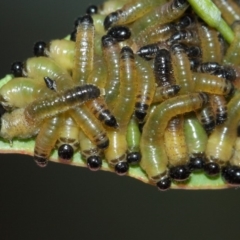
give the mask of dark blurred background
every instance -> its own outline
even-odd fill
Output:
[[[193,239],[197,240],[208,239],[240,239],[239,227],[240,223],[240,190],[234,189],[224,190],[194,191],[172,190],[165,192],[160,192],[154,187],[128,177],[119,177],[113,174],[105,172],[94,173],[84,168],[72,167],[54,163],[50,163],[47,168],[41,169],[36,166],[31,157],[19,155],[1,155],[0,166],[0,240],[21,239],[28,240],[69,239],[112,239],[116,240],[125,239]],[[0,79],[9,71],[11,62],[18,60],[23,60],[32,55],[32,47],[34,42],[38,40],[48,40],[63,37],[72,31],[74,19],[84,13],[87,6],[93,3],[99,5],[100,1],[53,0],[17,1],[2,0],[0,4],[0,62]]]

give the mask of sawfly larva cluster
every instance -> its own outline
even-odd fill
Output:
[[[200,172],[209,176],[216,176],[220,174],[226,183],[232,185],[240,185],[239,137],[237,131],[240,118],[239,64],[240,44],[240,27],[239,16],[240,8],[232,1],[214,1],[222,11],[224,17],[231,26],[236,38],[231,43],[227,43],[218,31],[204,23],[193,11],[187,0],[131,0],[127,2],[118,0],[110,0],[98,7],[93,5],[86,9],[86,13],[75,21],[73,30],[67,38],[53,40],[48,43],[41,41],[36,42],[33,48],[34,56],[22,62],[15,62],[11,67],[12,79],[0,88],[0,102],[5,112],[1,114],[1,123],[0,136],[7,140],[35,138],[34,159],[40,167],[45,167],[53,149],[57,149],[60,162],[71,163],[75,152],[79,151],[90,170],[99,170],[104,161],[120,176],[128,173],[129,168],[140,167],[151,183],[155,184],[161,190],[170,189],[172,182],[185,185],[191,177],[192,172]],[[225,10],[226,4],[233,7]]]

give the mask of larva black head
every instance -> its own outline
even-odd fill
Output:
[[[76,29],[74,30],[73,31],[70,35],[70,40],[74,42],[76,41],[76,37],[77,31]]]
[[[186,15],[181,18],[180,19],[178,23],[177,22],[176,27],[179,31],[179,29],[183,29],[191,25],[194,21],[193,17],[189,15]]]
[[[195,171],[199,171],[203,170],[205,162],[205,158],[203,154],[195,154],[190,157],[188,166],[190,171],[192,172]]]
[[[203,123],[203,126],[206,132],[206,133],[210,134],[214,129],[216,125],[215,121],[213,118],[211,121]]]
[[[179,43],[173,43],[175,44],[171,45],[170,49],[173,53],[174,54],[182,52],[186,52],[187,48],[185,44]]]
[[[79,24],[84,24],[93,25],[93,18],[91,17],[92,16],[87,14],[82,17],[81,18]]]
[[[171,179],[169,177],[165,177],[161,179],[161,180],[156,183],[157,186],[159,190],[163,191],[168,190],[171,186]]]
[[[104,121],[105,125],[110,126],[108,127],[118,128],[119,126],[115,117],[114,116],[110,116],[110,118],[109,118]]]
[[[44,77],[44,80],[47,87],[52,90],[56,91],[56,82],[50,78],[48,77]]]
[[[190,46],[192,47],[188,47],[186,50],[186,54],[187,52],[188,57],[200,57],[201,55],[201,48],[197,46]]]
[[[100,169],[102,165],[102,161],[101,157],[94,155],[95,156],[91,156],[87,158],[87,164],[88,168],[92,171],[96,171]]]
[[[19,61],[15,62],[11,65],[11,73],[16,77],[21,77],[24,75],[22,74],[23,68],[23,63]]]
[[[137,54],[141,57],[145,59],[145,60],[149,60],[153,59],[156,55],[159,49],[158,45],[154,43],[155,44],[152,44],[146,45],[140,48],[136,53]]]
[[[210,163],[206,163],[204,166],[204,170],[207,175],[211,176],[215,176],[219,174],[220,170],[220,169],[219,165],[215,162],[208,162]]]
[[[118,12],[113,12],[111,13],[107,16],[106,17],[104,20],[104,26],[105,30],[107,30],[117,21],[118,21],[119,16]]]
[[[132,153],[128,153],[127,156],[127,162],[132,165],[138,164],[141,160],[141,156],[140,152],[130,152]]]
[[[233,166],[229,165],[227,166],[222,168],[221,174],[224,180],[228,183],[232,185],[240,185],[240,167],[236,166]]]
[[[115,167],[115,172],[120,176],[126,175],[128,171],[129,167],[128,163],[126,162],[120,162],[116,164]]]
[[[237,77],[236,74],[235,70],[231,67],[226,66],[222,66],[222,69],[221,67],[223,77],[230,81],[235,81]]]
[[[186,165],[178,165],[180,166],[171,167],[169,171],[169,174],[171,178],[177,181],[183,181],[188,179],[191,173],[191,172],[188,166]]]
[[[226,121],[228,116],[227,112],[223,112],[221,113],[217,113],[216,116],[216,125],[222,124]]]
[[[65,144],[61,145],[58,149],[58,155],[61,160],[68,161],[72,160],[74,154],[74,150],[72,146],[68,144]]]
[[[102,149],[106,149],[109,145],[109,140],[108,139],[106,140],[100,144],[97,145],[98,148]]]
[[[34,156],[34,160],[39,167],[46,167],[48,163],[48,160],[46,158],[37,156]]]
[[[93,14],[97,14],[98,12],[98,7],[95,5],[90,5],[86,10],[86,14],[92,15]]]
[[[105,49],[106,48],[113,45],[117,43],[117,40],[111,36],[107,35],[103,35],[101,41],[102,39],[102,45]]]
[[[138,109],[139,110],[135,110],[135,116],[139,121],[143,121],[147,114],[147,112],[143,111],[142,111]]]
[[[47,46],[46,42],[42,41],[39,41],[34,44],[33,52],[36,57],[43,56],[46,54],[44,53],[46,48],[46,44]]]
[[[74,22],[74,24],[75,30],[79,24],[80,24],[81,20],[82,17],[78,17]]]
[[[118,42],[126,40],[130,38],[131,36],[131,32],[128,27],[124,26],[115,26],[108,30],[107,35],[109,35],[116,39]]]
[[[131,48],[127,46],[124,46],[121,50],[120,55],[121,53],[121,59],[131,58],[134,59],[133,52]]]

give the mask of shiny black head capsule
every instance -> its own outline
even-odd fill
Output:
[[[127,162],[132,165],[138,164],[141,160],[141,156],[140,152],[130,152],[132,153],[128,153],[127,156]]]
[[[106,17],[104,21],[104,26],[105,30],[108,30],[114,23],[118,21],[119,17],[119,16],[118,12],[113,12],[111,13],[107,16]]]
[[[76,37],[77,31],[76,29],[74,30],[73,31],[70,35],[70,40],[74,42],[76,41]]]
[[[24,75],[22,74],[23,68],[23,63],[19,61],[15,62],[11,65],[11,73],[16,77],[21,77]]]
[[[240,185],[240,167],[236,166],[233,166],[229,165],[227,166],[222,168],[222,170],[221,174],[224,180],[228,183],[234,185]]]
[[[218,164],[214,162],[208,162],[210,163],[206,163],[204,166],[204,170],[207,175],[211,176],[215,176],[219,174],[220,170],[220,168]]]
[[[156,183],[157,186],[159,190],[163,191],[168,190],[171,186],[171,179],[169,177],[165,177],[161,179],[161,180]]]
[[[102,165],[102,161],[101,157],[94,155],[95,156],[91,156],[87,158],[87,164],[88,168],[92,171],[96,171],[100,169]]]
[[[119,163],[115,165],[115,172],[120,176],[126,175],[128,171],[129,167],[128,163],[126,162],[119,162]]]
[[[199,171],[203,170],[205,162],[205,157],[203,155],[197,154],[198,155],[191,156],[189,162],[188,167],[191,172],[195,171]]]
[[[97,14],[98,12],[98,7],[95,5],[90,5],[86,10],[86,14],[92,15],[93,14]]]
[[[65,161],[69,161],[73,158],[74,152],[74,150],[72,146],[68,144],[65,144],[61,145],[58,149],[58,155],[60,159]]]
[[[34,44],[33,52],[36,57],[43,56],[46,54],[44,53],[46,48],[46,42],[42,41],[39,41]]]
[[[93,24],[93,17],[92,19],[91,15],[85,14],[87,15],[82,16],[80,20],[80,24]]]
[[[183,181],[188,179],[191,173],[191,172],[188,166],[186,165],[178,165],[180,166],[171,167],[169,173],[170,177],[175,180],[178,181]]]
[[[118,42],[126,40],[130,38],[131,36],[131,32],[128,27],[124,26],[115,26],[108,30],[107,35],[109,35],[116,39]]]
[[[119,126],[115,117],[113,116],[111,116],[111,117],[107,119],[104,121],[105,125],[110,126],[108,127],[118,128]]]

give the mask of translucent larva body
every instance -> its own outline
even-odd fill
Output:
[[[44,52],[46,56],[47,56],[52,59],[64,69],[65,69],[71,73],[74,67],[74,61],[75,53],[74,49],[75,45],[74,42],[67,40],[64,39],[58,40],[59,39],[50,41],[47,47]]]
[[[182,114],[187,112],[194,111],[202,107],[203,107],[203,105],[207,103],[208,99],[207,95],[203,93],[193,93],[193,94],[177,96],[167,100],[162,103],[155,108],[153,112],[149,117],[145,125],[143,130],[142,139],[145,138],[150,139],[147,141],[152,141],[151,138],[157,135],[162,136],[167,125],[169,120],[173,117],[179,114]]]
[[[107,126],[117,128],[118,126],[117,120],[116,119],[111,113],[107,106],[105,101],[103,97],[102,96],[98,98],[88,102],[86,104],[91,112],[93,113],[98,120],[102,122]]]
[[[154,61],[154,73],[155,79],[157,86],[163,86],[170,85],[174,83],[174,79],[172,77],[172,71],[171,58],[170,54],[168,50],[163,48],[163,49],[158,50]]]
[[[141,136],[140,132],[136,119],[132,118],[131,119],[128,125],[127,130],[126,138],[128,147],[127,160],[128,163],[130,164],[134,164],[139,163],[141,159],[140,148],[140,140]]]
[[[134,110],[136,95],[137,86],[136,77],[136,67],[133,52],[130,47],[123,47],[121,51],[120,64],[119,69],[120,67],[120,78],[121,82],[120,84],[119,95],[116,101],[113,111],[113,115],[115,116],[120,127],[126,128],[129,121]]]
[[[187,1],[172,0],[164,4],[160,5],[152,10],[137,21],[131,25],[131,30],[133,34],[138,34],[141,30],[146,28],[150,26],[151,24],[151,28],[157,24],[163,24],[171,22],[179,18],[185,11],[188,7],[189,5]]]
[[[234,87],[232,83],[224,78],[217,77],[217,76],[206,73],[193,73],[194,87],[195,91],[203,91],[212,94],[225,95],[229,95],[233,94],[234,90]]]
[[[96,86],[90,85],[82,85],[84,86],[79,86],[72,89],[69,89],[64,92],[60,93],[55,93],[50,96],[45,98],[41,98],[32,102],[25,108],[24,113],[26,118],[29,123],[35,122],[39,122],[45,118],[53,116],[59,113],[63,112],[80,105],[84,103],[85,101],[96,98],[100,96],[100,90]]]
[[[52,150],[53,149],[58,138],[58,134],[59,130],[60,129],[62,124],[62,120],[60,117],[56,116],[56,117],[51,118],[44,121],[44,122],[41,126],[40,130],[36,138],[35,142],[34,155],[34,159],[38,166],[43,167],[47,166],[47,162]]]
[[[26,78],[14,78],[11,80],[0,89],[0,101],[2,105],[3,106],[8,110],[10,110],[14,108],[19,108],[24,107],[29,103],[33,101],[37,98],[40,97],[46,96],[52,92],[45,87],[43,81],[37,81],[36,79]]]
[[[107,29],[112,26],[116,25],[127,24],[132,22],[146,14],[148,12],[156,6],[166,2],[165,0],[156,0],[158,1],[150,0],[145,0],[140,2],[136,0],[131,0],[130,2],[125,4],[122,8],[115,12],[113,12],[107,16],[104,22],[105,29]]]
[[[179,181],[184,180],[185,180],[189,177],[190,173],[191,172],[187,169],[188,157],[188,151],[185,138],[183,125],[184,121],[183,116],[178,116],[173,118],[169,121],[164,133],[164,136],[165,150],[168,157],[168,163],[170,170],[170,176],[174,179]]]
[[[180,89],[180,86],[178,85],[168,85],[170,86],[158,87],[156,88],[152,103],[160,103],[167,99],[168,99],[177,95]]]
[[[81,108],[73,109],[69,112],[71,116],[75,121],[79,128],[81,128],[84,133],[89,137],[89,139],[101,149],[108,147],[109,142],[108,138],[106,134],[106,131],[102,125],[88,109],[87,106],[83,105],[82,104]]]
[[[231,165],[235,166],[240,167],[240,139],[238,136],[235,142],[234,148],[234,152],[229,162]]]
[[[227,102],[224,96],[218,95],[210,95],[210,101],[215,113],[216,119],[216,125],[224,123],[226,120],[228,115],[227,110]]]
[[[105,87],[106,93],[105,98],[107,105],[111,108],[113,107],[117,98],[119,91],[120,80],[119,65],[119,58],[120,48],[117,41],[111,37],[109,36],[105,36],[102,38],[103,56],[106,64],[107,70],[107,79]]]
[[[190,62],[185,52],[183,47],[179,44],[175,44],[173,45],[172,45],[170,53],[171,53],[172,65],[174,77],[176,81],[176,84],[180,86],[180,89],[179,94],[184,94],[189,93],[193,91],[194,86],[192,78],[192,74]]]
[[[237,4],[234,0],[214,0],[213,2],[215,3],[221,12],[221,13],[223,17],[229,25],[233,24],[234,21],[239,20],[240,20],[240,10]]]
[[[24,65],[23,74],[28,77],[33,78],[43,78],[47,76],[58,83],[58,85],[60,84],[65,85],[65,89],[72,87],[67,85],[72,82],[72,79],[68,72],[62,68],[53,60],[49,58],[45,57],[35,57],[27,59],[27,60]]]
[[[79,129],[77,125],[69,115],[70,114],[62,114],[61,117],[65,119],[63,120],[62,121],[62,125],[58,133],[58,138],[56,144],[57,150],[58,148],[58,153],[60,160],[65,160],[63,161],[69,160],[67,161],[71,160],[71,152],[73,154],[79,147]],[[67,152],[68,150],[68,155],[64,149],[67,147],[65,146],[63,150],[62,148],[63,145],[68,145]],[[62,151],[59,151],[59,147],[60,149]]]
[[[123,47],[121,51],[120,66],[120,77],[121,81],[120,86],[120,93],[117,99],[115,106],[113,110],[113,114],[116,118],[119,125],[119,130],[115,131],[108,131],[108,135],[110,142],[109,148],[105,150],[106,159],[110,165],[116,165],[120,162],[126,162],[126,157],[127,145],[126,136],[127,126],[132,114],[134,110],[136,95],[136,69],[133,52],[129,47]]]
[[[73,81],[77,84],[81,84],[79,85],[85,84],[90,73],[93,67],[94,41],[94,29],[93,20],[90,15],[84,15],[86,16],[82,17],[80,22],[77,28],[76,40],[75,49],[75,57],[73,73]]]
[[[100,88],[104,88],[105,86],[107,76],[107,72],[106,67],[103,62],[101,58],[97,58],[95,57],[94,63],[94,67],[91,73],[89,74],[87,82],[88,84],[92,84],[98,86]]]
[[[170,23],[166,23],[168,24],[161,24],[151,27],[149,27],[144,30],[143,30],[137,35],[133,39],[138,47],[142,47],[143,45],[150,44],[160,41],[164,41],[168,39],[173,33],[175,29],[175,28],[174,24]]]
[[[185,119],[184,124],[184,133],[188,150],[190,160],[189,167],[192,170],[202,170],[205,159],[205,151],[208,137],[206,132],[202,126],[193,114],[189,114]]]
[[[153,72],[150,65],[144,60],[138,56],[136,54],[135,59],[136,57],[137,76],[138,80],[137,81],[137,85],[135,109],[135,114],[136,118],[140,121],[144,121],[143,120],[147,114],[148,110],[149,107],[152,102],[154,94],[155,84],[154,75],[153,77]]]
[[[202,51],[202,62],[214,62],[221,63],[223,58],[221,44],[219,41],[218,36],[218,32],[214,29],[211,28],[204,25],[199,25],[198,23],[198,31],[200,39],[200,43]]]
[[[212,132],[216,125],[215,116],[214,111],[211,105],[209,103],[201,109],[197,111],[196,110],[196,115],[199,121],[202,125],[205,130],[208,134]]]
[[[233,30],[235,35],[234,38],[233,42],[232,42],[227,50],[225,55],[223,59],[223,62],[228,65],[233,65],[239,66],[240,64],[239,56],[240,48],[240,22],[238,21],[233,24]]]
[[[240,95],[236,94],[230,101],[228,104],[228,117],[225,123],[216,127],[212,134],[210,136],[208,140],[206,151],[206,155],[208,159],[208,161],[212,162],[212,161],[217,163],[221,165],[225,165],[230,159],[233,153],[233,149],[234,143],[237,137],[237,128],[239,120]]]
[[[80,150],[82,156],[87,162],[87,164],[90,170],[99,170],[102,164],[102,159],[101,157],[102,153],[100,149],[82,132],[84,131],[79,131]]]

